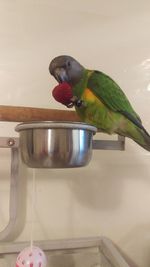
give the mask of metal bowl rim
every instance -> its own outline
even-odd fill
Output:
[[[15,128],[15,131],[19,132],[23,130],[34,129],[71,129],[88,130],[93,132],[94,133],[98,132],[96,127],[89,124],[78,122],[74,122],[56,121],[34,121],[32,122],[26,122],[18,124]]]

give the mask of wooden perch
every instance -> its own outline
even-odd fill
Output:
[[[78,116],[75,111],[62,110],[54,109],[47,109],[41,108],[14,106],[6,106],[0,105],[0,121],[11,122],[21,122],[42,121],[60,121],[81,122],[80,118]],[[111,140],[93,140],[93,149],[116,150],[124,150],[125,148],[125,138],[123,137],[119,137],[118,135],[118,139],[117,141]]]
[[[0,121],[22,122],[41,121],[81,121],[75,111],[60,110],[54,109],[37,108],[31,107],[11,106],[6,106],[0,105]]]

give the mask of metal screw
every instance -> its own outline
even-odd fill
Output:
[[[7,142],[8,146],[12,147],[15,143],[15,140],[11,138],[7,140]]]

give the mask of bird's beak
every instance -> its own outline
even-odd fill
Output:
[[[54,76],[56,80],[60,83],[64,82],[68,82],[68,77],[66,73],[66,70],[63,68],[56,68],[54,72]]]

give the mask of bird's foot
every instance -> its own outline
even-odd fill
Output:
[[[69,100],[71,101],[67,106],[68,108],[72,108],[74,106],[81,108],[82,107],[86,107],[86,103],[82,100],[75,96],[74,96]]]

